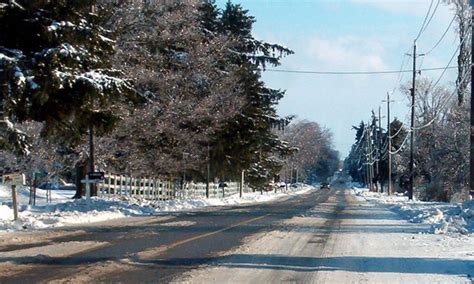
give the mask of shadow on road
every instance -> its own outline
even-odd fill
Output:
[[[433,258],[401,257],[358,257],[354,256],[340,257],[292,257],[280,255],[248,255],[239,254],[221,257],[199,258],[188,259],[182,258],[150,261],[150,262],[157,265],[174,266],[196,266],[205,264],[226,267],[257,269],[284,270],[305,272],[318,271],[335,271],[366,272],[399,273],[435,274],[456,275],[468,275],[473,273],[474,269],[474,261],[470,260],[464,260]]]

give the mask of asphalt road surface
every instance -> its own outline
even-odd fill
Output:
[[[18,236],[7,242],[0,242],[0,283],[30,283],[37,282],[60,283],[95,282],[148,283],[186,282],[201,283],[345,283],[351,282],[390,283],[470,283],[474,262],[467,256],[454,258],[443,256],[443,252],[422,244],[438,237],[428,234],[420,234],[425,225],[409,223],[384,207],[358,201],[344,189],[317,190],[272,202],[242,206],[208,208],[191,212],[164,214],[158,216],[127,218],[89,226],[36,232]]]
[[[129,221],[125,226],[104,224],[100,226],[64,229],[39,243],[22,243],[1,248],[1,252],[29,251],[25,254],[18,253],[8,257],[3,257],[3,261],[15,263],[15,268],[0,270],[0,283],[20,283],[60,281],[98,281],[131,283],[136,282],[169,282],[185,272],[204,264],[220,254],[242,244],[245,238],[257,233],[274,230],[282,221],[302,214],[319,203],[326,201],[332,192],[326,190],[297,195],[278,201],[247,206],[215,207],[197,211],[142,218],[135,224]],[[41,251],[60,243],[67,244],[60,249],[59,256],[49,256]],[[91,249],[80,249],[77,253],[74,247],[84,243]],[[328,221],[334,216],[328,215]]]

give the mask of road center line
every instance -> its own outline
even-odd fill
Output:
[[[179,241],[166,245],[151,249],[140,252],[135,255],[143,259],[148,259],[155,256],[158,254],[181,245],[204,238],[226,231],[236,227],[244,225],[264,218],[273,214],[269,213],[262,216],[257,217],[247,220],[238,223],[218,230],[193,237]]]

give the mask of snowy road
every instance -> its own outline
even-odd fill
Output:
[[[59,282],[160,282],[231,283],[239,282],[258,283],[290,282],[303,283],[341,283],[354,282],[403,283],[460,282],[471,283],[471,275],[474,271],[474,243],[472,237],[419,234],[426,231],[426,225],[408,223],[385,208],[358,201],[346,190],[334,189],[330,191],[317,191],[268,203],[243,206],[217,207],[185,213],[165,214],[158,216],[122,219],[88,227],[39,232],[18,235],[17,240],[0,242],[0,283]]]

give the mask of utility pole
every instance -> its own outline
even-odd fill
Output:
[[[473,86],[474,78],[474,65],[473,67],[474,59],[474,36],[471,36],[471,95],[470,126],[470,185],[470,194],[473,199],[474,197],[474,90]],[[474,13],[473,9],[474,5],[474,0],[470,0],[471,13],[471,29],[474,33],[474,23],[472,20],[474,20]]]
[[[374,149],[372,149],[372,125],[369,130],[369,153],[370,165],[369,163],[370,169],[369,167],[370,173],[370,190],[373,190],[374,188],[374,159],[373,152],[374,154]]]
[[[371,145],[371,127],[369,128],[370,119],[368,123],[366,138],[367,144],[367,162],[368,170],[367,168],[368,174],[368,180],[369,190],[372,191],[373,187],[373,183],[372,185],[373,179],[373,174],[372,159],[372,155],[371,150],[372,152]]]
[[[415,85],[416,75],[416,41],[414,42],[413,57],[413,74],[411,94],[411,117],[410,140],[410,153],[409,176],[409,187],[408,196],[411,201],[413,198],[414,172],[414,122],[415,114],[414,116],[415,108],[415,91],[416,83]]]
[[[370,164],[369,157],[369,149],[368,132],[368,126],[369,125],[365,126],[365,134],[364,134],[366,142],[365,144],[366,144],[366,165],[367,165],[366,170],[366,177],[367,183],[366,181],[367,186],[369,189],[370,191],[370,172],[369,168]]]
[[[388,146],[388,150],[387,148],[388,154],[388,195],[391,195],[392,191],[392,174],[391,147],[391,140],[392,142],[391,133],[390,110],[390,94],[391,93],[387,92],[387,128]]]
[[[377,135],[378,147],[377,164],[376,168],[377,172],[377,182],[379,182],[380,176],[380,171],[379,166],[380,160],[382,156],[382,137],[381,118],[381,107],[379,104],[378,115],[378,134],[376,131]],[[382,184],[380,181],[380,191],[383,192]],[[377,187],[378,189],[378,184]]]

